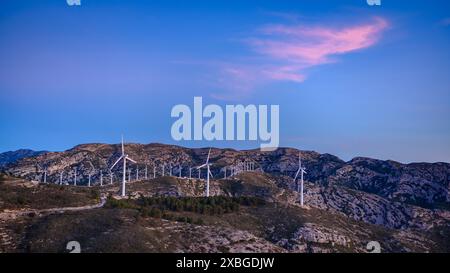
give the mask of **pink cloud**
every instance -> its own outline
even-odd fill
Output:
[[[267,27],[262,30],[265,37],[261,38],[252,39],[250,43],[257,52],[271,59],[286,64],[290,64],[286,77],[283,77],[278,68],[273,75],[278,76],[274,79],[282,80],[280,79],[299,81],[294,77],[292,77],[296,70],[299,74],[303,74],[305,69],[314,66],[331,62],[330,57],[334,55],[339,55],[370,47],[378,41],[381,33],[388,27],[387,21],[381,18],[374,18],[373,22],[339,29],[335,28],[299,26],[288,26],[280,25]]]
[[[334,57],[371,47],[378,42],[383,32],[389,25],[384,18],[376,17],[366,23],[343,27],[314,26],[302,25],[273,25],[264,27],[259,31],[260,35],[248,40],[248,44],[258,56],[258,63],[242,65],[236,63],[223,66],[220,80],[226,85],[227,89],[233,89],[240,92],[246,91],[250,92],[256,86],[272,81],[280,81],[303,82],[307,77],[308,68],[328,63],[334,62]]]

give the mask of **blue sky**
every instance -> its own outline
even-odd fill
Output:
[[[267,1],[83,1],[80,7],[69,7],[64,0],[42,1],[5,0],[0,5],[0,152],[22,148],[64,150],[81,143],[99,142],[118,143],[122,132],[128,141],[145,143],[154,142],[172,143],[192,147],[211,146],[241,148],[257,148],[260,144],[253,142],[176,142],[171,139],[170,128],[174,120],[170,116],[171,107],[178,103],[192,105],[194,96],[202,96],[205,104],[280,104],[280,145],[334,154],[346,160],[356,156],[364,156],[408,162],[419,161],[450,161],[450,73],[450,3],[446,1],[382,1],[381,7],[369,7],[364,0]]]

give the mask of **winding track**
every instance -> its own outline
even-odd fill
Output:
[[[21,210],[9,211],[0,213],[0,221],[6,221],[12,219],[14,219],[21,216],[28,215],[31,213],[39,214],[54,213],[62,213],[68,211],[80,211],[100,208],[104,206],[106,202],[106,196],[102,196],[101,199],[100,203],[92,205],[88,205],[76,207],[65,207],[46,209],[37,209]]]
[[[79,211],[95,209],[100,208],[104,206],[106,202],[106,196],[101,196],[101,200],[99,204],[81,206],[77,207],[64,207],[47,209],[43,209],[37,210],[38,209],[21,210],[9,211],[0,213],[0,253],[5,252],[8,248],[14,249],[15,241],[16,241],[11,235],[9,231],[5,228],[5,224],[7,221],[16,219],[30,214],[31,213],[38,214],[42,214],[63,213],[69,211]]]

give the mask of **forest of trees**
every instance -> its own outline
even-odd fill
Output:
[[[228,197],[224,196],[204,197],[173,197],[165,196],[163,197],[142,197],[137,200],[137,203],[142,207],[156,207],[163,211],[166,210],[180,212],[184,211],[193,212],[201,214],[218,215],[225,213],[236,212],[238,211],[240,206],[258,206],[266,204],[264,200],[254,197]]]
[[[136,200],[117,200],[112,198],[108,198],[107,207],[113,208],[132,209],[136,209],[140,211],[142,216],[147,217],[163,218],[169,220],[175,220],[181,222],[193,223],[198,224],[202,224],[202,219],[200,218],[195,221],[189,217],[181,216],[176,216],[168,212],[191,212],[204,215],[221,215],[225,213],[238,212],[241,206],[260,206],[265,205],[265,201],[259,198],[246,196],[238,197],[215,196],[213,197],[172,197],[168,196],[154,197],[144,197],[142,196]]]

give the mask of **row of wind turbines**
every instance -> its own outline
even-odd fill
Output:
[[[133,160],[125,151],[123,136],[121,137],[121,155],[109,169],[110,180],[110,184],[113,184],[113,168],[122,161],[122,171],[121,194],[122,198],[126,196],[127,170],[127,162],[137,164],[137,161]],[[199,166],[193,168],[189,166],[189,179],[192,179],[192,170],[196,170],[198,174],[198,179],[201,179],[201,170],[206,167],[206,175],[205,196],[210,197],[210,178],[214,178],[210,168],[212,165],[210,162],[211,149],[210,147],[205,163]],[[243,172],[254,171],[256,170],[255,162],[250,161],[250,162],[244,161],[231,166],[226,166],[221,169],[224,173],[224,179],[227,179],[228,172],[230,173],[228,177],[231,177]],[[298,169],[294,178],[294,183],[296,186],[296,191],[300,193],[300,203],[302,207],[304,204],[304,174],[306,174],[306,168],[302,166],[301,157],[300,152],[299,154]],[[43,183],[47,183],[47,169],[44,169],[44,174]],[[61,171],[58,184],[63,185],[63,174]],[[75,168],[74,181],[74,186],[77,186],[77,171]],[[162,176],[165,176],[166,164],[162,164]],[[103,172],[100,172],[100,186],[103,186]],[[88,179],[88,187],[90,187],[92,174],[89,172]],[[178,176],[182,179],[182,168],[180,165],[178,169],[179,173]],[[128,182],[131,182],[131,169],[128,169]],[[156,178],[156,164],[153,167],[153,178]],[[139,180],[139,170],[137,167],[136,172],[136,180]],[[147,165],[145,171],[145,179],[148,178]],[[169,176],[172,176],[172,168],[169,168]],[[298,181],[298,177],[300,174],[300,181]]]

